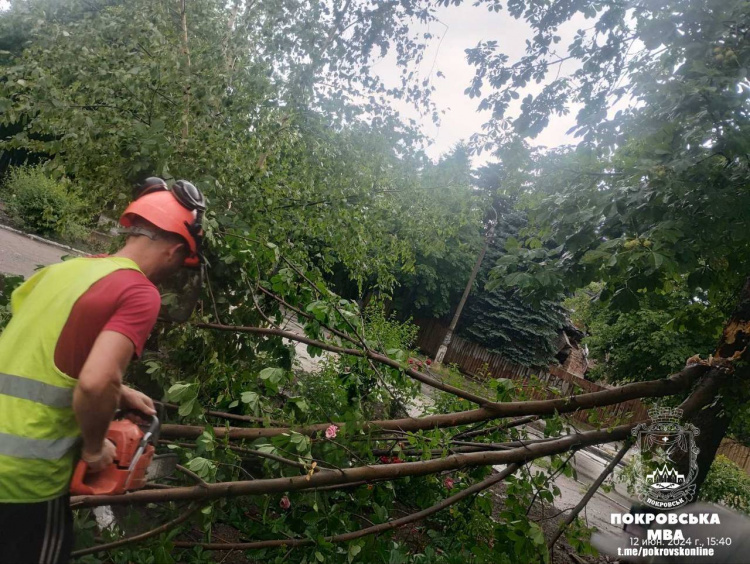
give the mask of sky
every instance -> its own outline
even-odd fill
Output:
[[[401,112],[421,124],[423,132],[435,141],[427,150],[428,155],[434,159],[447,152],[459,141],[469,139],[473,133],[479,132],[489,116],[489,111],[481,112],[477,110],[479,99],[470,99],[464,92],[474,76],[474,68],[467,63],[465,49],[474,47],[482,40],[498,40],[498,50],[509,55],[512,63],[524,54],[526,40],[532,36],[530,28],[522,21],[515,20],[506,11],[490,12],[484,7],[475,7],[470,0],[466,0],[461,6],[442,7],[437,13],[438,19],[446,25],[432,25],[431,32],[442,37],[433,39],[419,70],[421,79],[430,75],[436,88],[433,98],[439,109],[444,111],[439,128],[434,125],[430,116],[420,117],[416,110],[405,105],[398,108]],[[536,139],[532,140],[532,144],[550,147],[576,143],[575,138],[565,132],[575,124],[575,110],[567,115],[551,119],[549,125]],[[388,83],[396,83],[399,73],[394,57],[386,57],[373,68]],[[559,31],[562,38],[560,45],[565,50],[582,21],[574,21]],[[562,74],[574,71],[574,62],[563,63]],[[475,164],[483,164],[491,157],[485,154],[475,159]],[[525,91],[535,94],[541,87],[534,85]],[[435,75],[440,70],[446,77],[440,78]]]

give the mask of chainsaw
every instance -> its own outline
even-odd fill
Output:
[[[173,472],[177,464],[178,458],[176,454],[154,455],[160,432],[160,422],[157,416],[148,416],[138,413],[139,417],[150,420],[148,424],[142,426],[124,417],[124,412],[119,412],[108,428],[106,436],[117,448],[112,464],[99,472],[93,473],[87,472],[88,466],[85,461],[79,460],[73,474],[70,490],[72,495],[117,495],[143,488],[147,482],[168,476]]]

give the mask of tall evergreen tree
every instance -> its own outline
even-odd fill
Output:
[[[565,318],[564,308],[550,300],[532,301],[514,289],[499,287],[488,289],[486,285],[492,268],[506,251],[506,245],[513,245],[519,233],[526,224],[525,215],[515,209],[511,197],[497,196],[494,205],[498,213],[498,224],[477,278],[476,284],[458,326],[459,334],[519,364],[526,366],[544,366],[552,361],[556,352],[555,340],[564,326]],[[474,180],[478,189],[498,194],[504,173],[499,164],[481,168]]]

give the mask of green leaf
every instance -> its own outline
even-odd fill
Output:
[[[352,543],[349,547],[348,552],[348,562],[353,562],[356,556],[360,553],[362,549],[362,545],[360,544],[356,544]]]
[[[241,401],[249,406],[255,415],[258,416],[260,412],[260,397],[258,393],[250,391],[246,391],[241,394]]]
[[[280,368],[266,368],[260,371],[260,379],[268,381],[278,384],[284,377],[285,373],[284,369]]]
[[[190,399],[181,403],[178,410],[179,416],[186,417],[192,414],[198,398],[194,397]]]
[[[202,457],[195,457],[187,462],[185,466],[190,470],[203,479],[206,480],[210,479],[215,471],[216,467],[213,461]]]
[[[191,383],[188,384],[178,383],[170,387],[167,392],[168,399],[174,401],[181,401],[184,399],[189,399],[195,397],[197,392],[197,384]]]

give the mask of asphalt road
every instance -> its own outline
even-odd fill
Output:
[[[38,267],[60,262],[63,256],[72,254],[71,251],[39,241],[0,227],[0,273],[18,275],[29,277]]]

